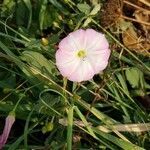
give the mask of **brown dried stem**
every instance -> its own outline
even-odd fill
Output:
[[[150,7],[150,2],[149,2],[145,0],[139,0],[140,2]]]
[[[142,11],[144,11],[148,13],[149,15],[150,13],[150,11],[141,7],[134,4],[125,0],[124,2],[123,0],[124,3],[129,5],[133,7]]]
[[[135,22],[140,23],[145,25],[150,26],[150,23],[148,22],[136,20],[136,19],[125,16],[121,15],[121,18]]]

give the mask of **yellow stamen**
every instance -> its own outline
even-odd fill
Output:
[[[86,51],[84,50],[80,50],[77,52],[77,56],[80,58],[85,58],[86,56]]]

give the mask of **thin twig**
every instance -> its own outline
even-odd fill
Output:
[[[140,2],[150,7],[150,3],[148,1],[144,0],[139,0]]]
[[[122,1],[125,3],[135,8],[140,10],[145,11],[149,14],[150,14],[150,11],[141,7],[134,4],[130,2],[125,0],[126,1]]]
[[[150,23],[149,22],[141,21],[136,20],[136,19],[125,16],[121,15],[121,18],[135,22],[143,24],[150,26]]]

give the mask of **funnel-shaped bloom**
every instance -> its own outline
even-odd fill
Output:
[[[9,114],[11,115],[8,115],[5,121],[5,126],[3,132],[0,136],[0,150],[1,150],[7,141],[10,131],[12,126],[15,121],[15,117],[14,114]]]
[[[104,35],[104,34],[98,32],[92,29],[88,29],[84,30],[82,28],[71,33],[66,37],[59,43],[59,48],[56,53],[56,64],[61,74],[69,80],[79,82],[89,80],[93,78],[93,76],[106,68],[110,54],[109,45],[107,40]]]

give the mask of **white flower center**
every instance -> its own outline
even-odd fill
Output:
[[[87,55],[86,51],[84,50],[79,50],[77,53],[77,57],[81,58],[85,58]]]

